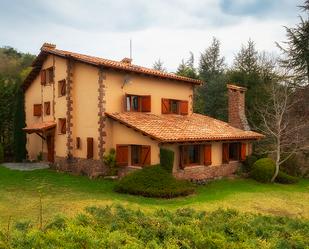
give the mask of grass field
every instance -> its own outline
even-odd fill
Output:
[[[55,215],[61,213],[70,216],[74,215],[81,211],[88,206],[102,206],[121,203],[134,209],[139,208],[147,212],[158,208],[175,209],[182,207],[190,207],[199,210],[211,211],[220,208],[233,208],[241,211],[302,218],[309,219],[309,180],[301,180],[298,184],[292,185],[268,184],[261,184],[249,179],[221,180],[215,181],[203,186],[198,187],[196,195],[173,199],[158,199],[141,197],[115,193],[113,189],[115,183],[113,181],[100,179],[96,180],[90,180],[86,177],[74,176],[49,170],[39,170],[27,172],[16,171],[10,170],[0,166],[0,225],[5,226],[10,218],[12,221],[21,220],[31,220],[35,223],[39,216],[39,209],[40,195],[42,196],[43,214],[43,219],[45,222]]]

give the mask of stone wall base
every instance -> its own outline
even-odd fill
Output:
[[[231,162],[228,164],[224,164],[216,166],[197,166],[187,167],[183,170],[179,170],[173,173],[174,176],[179,179],[194,180],[215,179],[217,178],[229,176],[235,173],[238,168],[240,164],[239,162]]]
[[[140,169],[142,169],[142,167],[134,166],[127,166],[125,167],[119,167],[118,173],[118,177],[121,178],[125,176],[130,173]]]
[[[96,178],[96,177],[104,175],[106,172],[106,168],[100,160],[87,159],[79,158],[70,158],[70,159],[63,157],[55,157],[55,163],[50,167],[53,169],[58,170],[64,172],[68,172],[77,175],[85,175],[91,178]]]

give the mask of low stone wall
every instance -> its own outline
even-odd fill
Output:
[[[229,176],[235,173],[238,168],[240,164],[239,162],[231,162],[228,164],[224,164],[216,166],[197,166],[187,167],[183,170],[179,170],[173,173],[174,176],[179,179],[194,180],[214,179],[217,178],[222,177]]]
[[[127,166],[125,167],[119,167],[118,173],[118,177],[121,178],[125,176],[130,173],[140,169],[142,169],[142,167],[134,166]]]
[[[50,167],[52,168],[59,171],[68,172],[77,175],[85,175],[91,178],[95,178],[102,175],[106,172],[106,168],[101,161],[97,160],[90,159],[76,158],[70,158],[70,159],[62,157],[55,157],[55,163]]]

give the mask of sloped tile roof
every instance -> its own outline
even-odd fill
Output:
[[[54,45],[44,44],[41,49],[40,53],[34,61],[32,65],[33,69],[28,76],[24,82],[24,88],[27,89],[27,88],[40,71],[42,64],[44,60],[48,54],[53,54],[62,57],[71,58],[75,60],[96,66],[100,66],[111,69],[124,71],[137,73],[155,77],[157,77],[184,82],[197,85],[202,84],[201,80],[194,79],[181,76],[172,73],[168,73],[140,66],[135,65],[130,63],[130,59],[126,58],[121,61],[116,61],[102,58],[93,56],[86,55],[58,49],[56,49]]]
[[[150,137],[161,142],[179,142],[202,141],[227,140],[256,140],[264,137],[263,135],[252,131],[245,131],[232,127],[228,123],[203,115],[193,113],[195,114],[185,116],[169,114],[159,115],[134,112],[126,112],[122,113],[106,113],[107,116]]]
[[[48,122],[41,122],[35,123],[24,128],[23,129],[24,131],[28,133],[41,132],[48,130],[52,128],[56,127],[56,122],[50,121]]]

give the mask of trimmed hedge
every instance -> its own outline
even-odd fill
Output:
[[[268,158],[264,158],[257,160],[253,165],[252,169],[250,173],[250,176],[257,181],[267,183],[265,182],[270,182],[275,172],[275,163],[272,159]]]
[[[275,172],[275,163],[272,159],[268,158],[263,158],[258,160],[253,164],[253,166],[250,175],[252,178],[260,182],[264,182],[265,183],[270,182]],[[276,182],[284,184],[290,184],[298,182],[298,178],[296,177],[291,176],[280,170],[275,180],[275,182]]]
[[[161,167],[167,170],[167,171],[172,173],[174,161],[174,152],[170,150],[161,148],[160,151],[160,163]]]
[[[187,181],[179,180],[175,179],[172,175],[160,166],[156,165],[137,170],[129,174],[123,178],[116,184],[115,189],[116,192],[125,193],[150,197],[171,198],[179,196],[186,196],[195,193],[195,188],[193,184]]]
[[[276,182],[284,184],[291,184],[296,183],[298,182],[298,178],[287,174],[285,172],[279,171],[278,176],[276,178]]]

